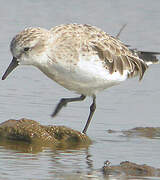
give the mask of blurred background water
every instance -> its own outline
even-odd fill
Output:
[[[94,142],[88,149],[57,151],[45,148],[39,153],[26,153],[3,146],[0,146],[0,167],[1,179],[58,179],[63,179],[64,174],[78,175],[78,172],[91,173],[103,166],[104,161],[108,159],[113,164],[118,164],[122,161],[127,160],[141,164],[147,164],[155,167],[159,167],[160,147],[159,140],[155,139],[135,138],[128,138],[107,134],[107,129],[122,130],[142,126],[142,127],[151,126],[156,127],[160,126],[159,111],[160,94],[159,71],[160,65],[154,65],[149,68],[140,84],[137,79],[130,80],[118,86],[106,90],[97,96],[97,109],[87,133]],[[124,0],[103,0],[99,1],[95,0],[72,0],[68,1],[62,0],[34,0],[36,1],[28,0],[15,1],[7,0],[4,1],[0,0],[0,20],[1,24],[0,33],[0,52],[1,56],[0,61],[0,75],[2,76],[12,58],[9,49],[9,44],[13,36],[20,31],[29,26],[36,27],[43,27],[48,29],[59,24],[74,23],[90,24],[101,28],[105,31],[112,35],[116,35],[121,27],[125,24],[128,24],[120,36],[120,38],[123,42],[130,45],[134,48],[147,51],[160,51],[160,10],[160,0],[136,0],[132,1]],[[29,66],[17,68],[5,81],[0,81],[0,123],[11,118],[18,119],[24,117],[32,119],[46,125],[50,124],[65,125],[80,131],[82,130],[86,122],[88,116],[91,99],[89,98],[83,102],[69,104],[56,118],[52,119],[50,115],[61,97],[75,97],[76,95],[60,86],[42,74],[38,69]],[[99,176],[98,179],[103,178]]]

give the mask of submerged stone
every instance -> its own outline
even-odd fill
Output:
[[[120,174],[124,176],[145,176],[160,177],[160,169],[156,169],[156,168],[143,164],[145,165],[138,165],[138,164],[127,161],[123,161],[125,162],[121,162],[120,165],[110,165],[104,164],[103,171],[104,175],[106,176],[117,175],[115,174],[120,175]],[[106,162],[108,162],[107,160]]]
[[[123,135],[124,134],[128,136],[140,136],[150,138],[156,138],[160,137],[160,127],[138,127],[125,131],[123,131]]]
[[[160,138],[160,127],[135,127],[137,128],[133,128],[128,130],[118,131],[108,129],[110,130],[106,131],[111,134],[112,133],[116,133],[120,134],[119,133],[124,135],[128,137],[138,137],[142,136],[140,137],[155,138]]]

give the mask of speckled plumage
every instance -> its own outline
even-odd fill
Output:
[[[66,54],[69,55],[72,60],[72,57],[74,62],[77,58],[79,54],[82,54],[82,56],[87,57],[94,55],[98,55],[101,61],[102,61],[105,68],[108,69],[111,74],[117,71],[121,73],[122,75],[124,70],[128,70],[129,77],[133,77],[135,74],[139,74],[141,80],[147,67],[146,63],[141,59],[130,51],[124,44],[117,39],[107,34],[107,33],[96,27],[88,25],[70,24],[66,25],[63,25],[55,27],[50,30],[57,39],[56,44],[60,45],[59,46],[57,54],[61,54],[63,60]],[[64,52],[64,54],[59,51],[60,46],[63,50],[68,49],[69,51],[68,53]],[[70,48],[74,48],[71,51]]]
[[[90,108],[90,114],[85,129],[82,131],[85,133],[95,110],[95,97],[98,92],[110,87],[118,84],[128,78],[138,75],[140,80],[141,80],[145,72],[148,67],[147,63],[143,60],[144,54],[131,50],[120,41],[120,40],[109,35],[107,33],[96,27],[84,24],[85,25],[77,24],[68,24],[54,27],[49,30],[41,28],[27,28],[14,37],[10,44],[10,48],[13,56],[13,60],[2,78],[5,79],[12,70],[19,64],[26,65],[33,65],[40,69],[46,75],[64,87],[81,95],[79,98],[62,99],[58,105],[53,115],[54,116],[58,113],[61,108],[69,102],[83,100],[87,96],[93,96],[93,102]]]

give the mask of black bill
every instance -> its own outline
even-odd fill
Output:
[[[5,80],[8,75],[18,66],[18,63],[17,58],[13,57],[13,58],[10,64],[9,65],[9,66],[6,71],[2,77],[2,80]]]

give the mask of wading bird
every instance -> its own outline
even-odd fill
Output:
[[[83,131],[81,132],[86,133],[88,127],[96,108],[96,94],[101,91],[108,88],[119,84],[127,79],[138,75],[140,81],[149,65],[158,61],[155,55],[160,53],[152,52],[146,52],[138,51],[134,49],[130,49],[117,38],[115,38],[98,28],[90,25],[72,24],[67,24],[54,27],[49,30],[41,28],[29,28],[25,29],[14,37],[11,42],[10,48],[13,58],[8,68],[2,77],[3,81],[13,69],[20,65],[32,65],[38,68],[46,75],[53,80],[67,89],[80,94],[80,96],[75,98],[65,98],[61,99],[54,111],[52,117],[56,116],[60,110],[70,102],[80,101],[84,100],[88,96],[92,96],[93,101],[90,107],[90,111],[88,119]]]

